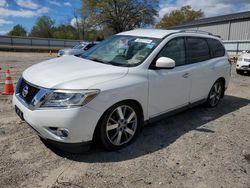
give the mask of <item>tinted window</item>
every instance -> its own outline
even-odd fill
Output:
[[[94,43],[90,43],[92,44],[87,44],[84,48],[84,50],[88,50],[89,49],[95,45]]]
[[[166,45],[159,54],[158,57],[167,57],[172,59],[175,60],[176,66],[184,65],[186,61],[185,54],[185,43],[184,38],[175,38],[168,42]]]
[[[213,57],[221,57],[225,55],[225,50],[223,46],[218,40],[212,39],[207,39],[209,45],[212,52]]]
[[[189,56],[189,63],[194,63],[204,61],[210,59],[210,53],[208,45],[205,39],[201,38],[197,38],[189,37],[188,36],[187,41]]]

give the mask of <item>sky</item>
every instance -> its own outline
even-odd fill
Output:
[[[81,0],[0,0],[0,34],[4,34],[10,31],[15,24],[21,24],[29,32],[36,21],[37,17],[44,15],[49,16],[55,21],[57,25],[63,23],[67,24],[69,23],[73,24],[74,20],[73,19],[74,11],[81,7]],[[173,10],[178,9],[182,6],[186,5],[190,5],[193,9],[197,10],[201,9],[205,13],[205,17],[208,17],[233,13],[246,11],[250,11],[250,0],[186,0],[160,0],[159,7],[159,16],[158,20],[163,17],[164,14],[168,13]]]

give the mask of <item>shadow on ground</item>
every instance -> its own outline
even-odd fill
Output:
[[[171,117],[164,119],[154,123],[148,125],[144,128],[139,136],[134,143],[121,150],[113,152],[108,152],[99,147],[94,147],[89,151],[82,154],[67,154],[56,149],[49,148],[59,156],[68,158],[69,160],[92,163],[97,162],[114,162],[127,160],[139,157],[162,149],[167,147],[174,142],[180,137],[186,133],[193,130],[201,133],[208,134],[213,134],[215,131],[208,128],[200,127],[203,125],[211,121],[213,121],[225,115],[233,112],[245,106],[249,105],[250,100],[233,96],[226,95],[219,105],[214,108],[206,108],[202,105],[188,110]]]

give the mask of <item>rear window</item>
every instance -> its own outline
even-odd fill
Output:
[[[219,57],[221,57],[225,55],[225,50],[223,46],[218,40],[214,39],[207,39],[208,43],[212,53],[212,55],[214,58]]]
[[[203,61],[210,59],[210,52],[206,39],[202,38],[188,37],[187,40],[188,51],[189,59],[189,63],[195,63]]]

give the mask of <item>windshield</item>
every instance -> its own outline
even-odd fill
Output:
[[[79,44],[75,46],[74,45],[73,49],[81,49],[87,45],[85,44]]]
[[[85,53],[82,57],[86,59],[88,59],[99,62],[104,63],[110,64],[118,66],[134,66],[139,64],[145,60],[146,58],[160,42],[160,39],[131,36],[129,36],[116,35],[107,39],[95,46]]]

